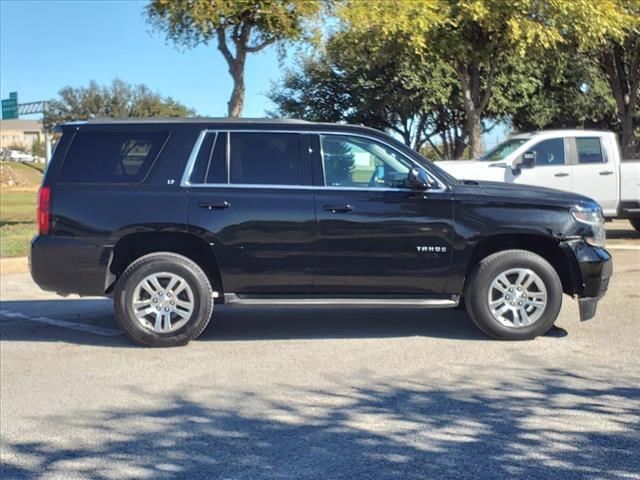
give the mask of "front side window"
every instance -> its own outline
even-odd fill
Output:
[[[401,188],[406,186],[406,180],[412,165],[409,161],[394,151],[371,139],[345,135],[321,135],[321,141],[323,166],[326,186],[373,188]]]
[[[311,185],[311,177],[310,158],[301,156],[301,134],[294,133],[258,132],[231,132],[230,137],[230,184],[281,185]]]
[[[489,150],[478,159],[481,161],[499,161],[504,159],[518,148],[528,140],[527,138],[518,138],[516,139],[510,139],[497,145]]]
[[[140,183],[145,178],[168,136],[168,132],[79,132],[74,137],[66,157],[63,162],[59,177],[59,182],[76,183]]]
[[[552,139],[544,140],[534,145],[529,151],[534,151],[536,154],[536,166],[565,165],[564,139],[560,138]]]
[[[581,164],[600,163],[604,163],[604,159],[600,139],[596,137],[580,137],[575,139],[578,158],[578,162]]]

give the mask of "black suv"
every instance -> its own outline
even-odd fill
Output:
[[[500,339],[530,339],[546,332],[553,325],[561,306],[563,292],[579,299],[581,320],[593,317],[598,299],[605,293],[612,270],[611,257],[604,248],[603,216],[600,207],[588,198],[554,190],[497,183],[457,180],[399,142],[378,131],[366,127],[277,120],[149,119],[88,121],[61,125],[62,135],[39,192],[39,233],[31,244],[31,274],[40,287],[63,294],[113,296],[119,325],[134,342],[150,346],[179,346],[202,334],[212,315],[215,302],[236,305],[337,305],[455,307],[462,301],[476,325],[489,336]]]

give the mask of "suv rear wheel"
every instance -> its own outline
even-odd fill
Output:
[[[640,232],[640,217],[636,218],[633,218],[629,219],[629,221],[632,226],[636,231]]]
[[[209,323],[213,309],[213,301],[209,280],[200,267],[191,260],[183,256],[167,252],[158,252],[143,256],[133,262],[125,271],[117,282],[114,299],[117,322],[130,339],[141,345],[155,347],[166,347],[184,345],[201,334]]]
[[[562,301],[562,286],[556,270],[543,258],[531,252],[522,250],[506,250],[486,257],[478,264],[468,279],[464,294],[467,310],[475,324],[486,334],[493,338],[507,340],[523,340],[532,339],[547,332],[553,325],[559,313]]]

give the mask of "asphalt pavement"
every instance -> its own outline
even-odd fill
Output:
[[[531,478],[632,479],[640,476],[640,236],[616,223],[610,234],[615,275],[594,319],[580,324],[576,302],[565,296],[557,327],[550,335],[526,342],[499,342],[486,339],[461,310],[318,308],[262,308],[216,307],[212,322],[200,339],[183,348],[147,349],[133,346],[117,329],[110,300],[63,298],[40,292],[25,272],[0,277],[0,402],[1,478],[76,479],[176,478],[265,479],[332,479]]]

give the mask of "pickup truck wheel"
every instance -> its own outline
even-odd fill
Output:
[[[553,325],[560,311],[562,300],[562,286],[557,272],[545,259],[531,252],[522,250],[505,250],[491,255],[481,260],[468,279],[464,294],[467,310],[475,324],[486,334],[492,338],[506,340],[525,340],[532,339],[547,332]]]
[[[167,347],[184,345],[201,334],[209,322],[213,311],[213,301],[209,280],[200,267],[188,258],[177,254],[166,252],[158,252],[143,256],[132,263],[117,281],[114,300],[117,320],[120,326],[130,339],[141,345],[153,347]]]
[[[629,221],[634,229],[639,232],[640,232],[640,218],[630,218]]]

